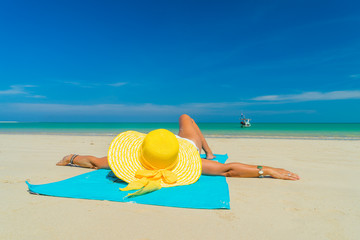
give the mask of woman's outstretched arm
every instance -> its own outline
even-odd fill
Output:
[[[259,170],[256,165],[250,165],[234,162],[236,163],[229,163],[223,164],[212,160],[202,159],[202,174],[207,175],[215,175],[229,177],[242,177],[244,178],[259,177]],[[301,178],[296,174],[284,169],[276,168],[265,166],[263,166],[263,176],[270,176],[274,178],[288,180],[298,180]]]

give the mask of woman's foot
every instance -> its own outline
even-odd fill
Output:
[[[55,164],[58,166],[68,166],[66,165],[70,164],[71,158],[76,154],[71,154],[64,157],[64,158],[57,163]]]
[[[95,169],[104,168],[108,168],[109,166],[107,161],[107,157],[99,158],[93,156],[85,155],[84,155],[71,154],[66,156],[55,165],[60,166],[71,166],[87,168]]]

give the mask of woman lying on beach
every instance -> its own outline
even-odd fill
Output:
[[[191,142],[199,151],[204,150],[206,155],[206,159],[201,159],[202,165],[202,174],[207,175],[216,175],[228,177],[241,177],[245,178],[269,176],[277,179],[292,180],[298,180],[300,179],[298,175],[285,169],[276,168],[265,166],[249,165],[236,162],[237,163],[227,163],[223,164],[213,160],[215,157],[205,139],[198,126],[190,116],[184,114],[179,117],[179,131],[178,136]],[[71,164],[87,168],[99,169],[104,168],[109,168],[109,165],[107,156],[99,158],[93,156],[72,154],[66,156],[55,165],[64,166]]]

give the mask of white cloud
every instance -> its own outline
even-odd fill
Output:
[[[25,97],[41,99],[39,98],[46,98],[46,96],[40,95],[33,95],[31,92],[27,91],[27,87],[28,88],[38,87],[34,85],[14,85],[10,86],[10,89],[5,90],[1,90],[0,92],[0,96],[3,95],[24,95]]]
[[[79,87],[84,88],[92,88],[101,86],[105,86],[120,87],[128,84],[128,82],[117,82],[108,84],[98,83],[84,83],[77,81],[63,81],[62,83]]]
[[[118,87],[123,86],[127,84],[127,82],[118,82],[116,83],[108,84],[109,86]]]
[[[306,114],[311,114],[316,113],[316,110],[254,110],[249,110],[248,109],[247,114],[266,115],[276,115],[293,114],[301,113]]]
[[[62,83],[73,85],[78,86],[82,85],[78,82],[72,81],[65,81]]]
[[[44,98],[48,98],[46,96],[40,95],[31,95],[28,97],[34,98],[38,98],[39,99]]]
[[[70,85],[75,87],[86,88],[93,88],[99,86],[100,86],[100,84],[92,83],[84,83],[77,81],[63,81],[60,83]]]
[[[18,103],[0,104],[0,108],[5,109],[9,112],[17,112],[41,115],[64,116],[101,116],[105,117],[130,116],[178,116],[181,114],[185,113],[193,115],[220,115],[225,116],[234,115],[234,109],[238,111],[239,106],[243,106],[245,103],[238,102],[240,103],[194,103],[175,105],[166,105],[146,103],[140,104],[106,104],[84,105],[57,104],[35,103]]]
[[[166,105],[146,103],[142,104],[106,104],[84,105],[80,105],[40,103],[8,103],[0,104],[0,108],[3,116],[17,116],[21,114],[29,117],[36,116],[36,119],[44,119],[52,121],[72,121],[75,119],[85,119],[89,121],[97,121],[95,120],[105,121],[172,121],[181,115],[185,113],[196,117],[202,121],[209,121],[208,116],[215,116],[219,119],[237,119],[240,115],[242,107],[250,104],[241,102],[236,102],[232,103],[194,103],[175,105]],[[248,109],[246,113],[252,115],[273,115],[296,114],[302,113],[307,114],[311,114],[315,112],[314,110],[252,110]],[[256,106],[263,103],[250,103]]]
[[[350,75],[350,78],[360,79],[360,74],[352,74],[354,75]]]
[[[244,102],[214,102],[212,103],[191,103],[180,105],[183,106],[187,106],[193,108],[201,108],[216,109],[220,109],[234,107],[238,107],[242,106],[253,105],[252,103]]]
[[[285,102],[289,101],[292,102],[315,101],[339,100],[350,99],[360,99],[360,91],[358,90],[354,90],[352,91],[343,91],[321,92],[305,92],[300,94],[278,95],[272,95],[260,96],[250,99],[256,101],[260,101]]]
[[[11,88],[9,89],[0,91],[0,95],[14,95],[25,94],[29,94],[26,90],[26,88],[37,87],[33,85],[13,85],[9,87]]]

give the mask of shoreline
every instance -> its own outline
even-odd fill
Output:
[[[275,139],[294,140],[315,140],[338,141],[360,141],[360,137],[350,137],[346,136],[342,137],[328,136],[298,136],[290,135],[286,136],[282,135],[240,135],[224,135],[208,134],[204,134],[205,138],[212,138],[217,139],[221,138],[228,139],[272,139],[277,140]],[[0,132],[0,136],[3,135],[38,135],[42,136],[46,135],[55,136],[91,136],[116,137],[119,133],[115,134],[111,133],[107,133],[85,132],[61,132],[63,133],[57,132]]]

